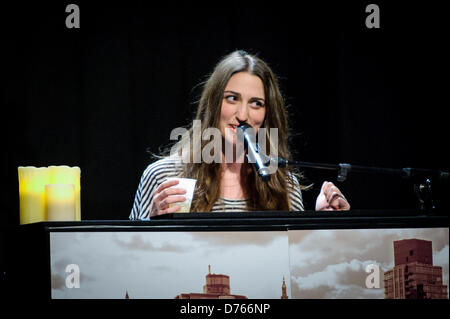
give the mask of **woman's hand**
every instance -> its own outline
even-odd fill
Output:
[[[169,208],[169,204],[185,201],[187,199],[183,196],[173,196],[176,195],[182,195],[186,193],[186,190],[182,188],[178,188],[172,187],[180,182],[177,180],[168,180],[170,181],[163,182],[156,190],[153,196],[152,204],[150,210],[150,217],[175,212],[182,207],[179,205],[175,205]]]
[[[325,181],[322,186],[319,194],[316,200],[316,205],[315,209],[318,211],[324,210],[328,211],[343,210],[350,210],[350,205],[339,189],[331,182],[327,182]]]

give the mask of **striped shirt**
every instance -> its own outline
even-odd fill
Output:
[[[150,209],[155,191],[163,182],[172,177],[182,177],[181,175],[183,170],[180,158],[168,157],[157,161],[151,164],[144,170],[137,190],[129,219],[132,220],[150,220]],[[213,206],[211,212],[243,212],[248,211],[247,206],[248,199],[233,199],[219,198]],[[293,175],[294,185],[288,182],[288,186],[290,206],[290,211],[303,211],[304,209],[300,185],[296,177]]]

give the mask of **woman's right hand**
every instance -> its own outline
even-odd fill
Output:
[[[173,213],[182,207],[179,205],[175,205],[169,208],[169,204],[185,201],[187,199],[183,196],[179,196],[186,193],[186,190],[182,188],[178,188],[172,187],[180,182],[177,180],[168,180],[170,181],[163,182],[156,190],[153,196],[152,204],[150,210],[150,217],[169,213]]]

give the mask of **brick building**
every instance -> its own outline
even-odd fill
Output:
[[[234,295],[230,294],[230,283],[229,276],[221,274],[212,274],[210,265],[208,268],[208,273],[206,276],[206,283],[203,287],[203,293],[183,293],[176,296],[175,299],[247,299],[247,296],[238,295]]]
[[[448,299],[447,286],[442,283],[442,266],[433,266],[432,245],[431,241],[416,239],[406,239],[404,240],[394,241],[394,268],[384,273],[384,281],[385,299]]]

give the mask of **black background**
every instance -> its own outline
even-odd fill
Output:
[[[171,129],[189,124],[192,119],[203,82],[221,57],[236,49],[244,49],[265,59],[279,77],[281,88],[289,107],[292,132],[292,148],[297,160],[324,163],[350,163],[356,165],[397,168],[412,167],[449,170],[447,122],[448,99],[444,95],[448,89],[447,54],[443,49],[448,37],[445,24],[445,12],[438,2],[374,2],[380,6],[380,29],[368,29],[365,24],[367,1],[330,3],[322,2],[291,4],[278,2],[247,5],[241,2],[225,2],[215,6],[169,3],[165,6],[151,6],[136,2],[100,2],[72,1],[80,6],[81,29],[68,29],[65,25],[67,1],[40,3],[17,3],[3,6],[1,11],[2,53],[2,166],[3,197],[0,223],[14,225],[19,223],[19,210],[17,166],[78,165],[81,169],[81,187],[82,219],[127,219],[142,172],[152,160],[146,149],[157,152],[159,146],[168,143]],[[418,207],[412,183],[395,176],[353,174],[343,183],[337,183],[355,209],[390,209]],[[303,170],[309,182],[314,183],[314,188],[304,193],[306,208],[311,210],[323,180],[336,182],[336,173]],[[434,181],[436,203],[447,208],[448,185]]]
[[[150,6],[150,2],[76,1],[21,1],[0,4],[1,77],[2,197],[0,216],[0,286],[3,291],[6,275],[5,249],[15,250],[4,230],[19,224],[18,166],[70,165],[82,168],[81,189],[82,219],[127,219],[142,172],[152,160],[146,149],[157,152],[160,145],[169,143],[169,134],[173,128],[190,124],[201,89],[200,85],[221,57],[238,48],[257,54],[269,63],[277,75],[289,108],[292,132],[292,148],[297,160],[324,163],[350,163],[356,165],[397,168],[412,167],[449,170],[448,141],[448,51],[444,49],[448,40],[448,13],[439,1],[335,1],[250,3],[229,1],[206,7],[192,2],[181,3],[171,2]],[[397,209],[418,207],[412,183],[397,177],[381,175],[351,174],[345,183],[337,183],[355,209]],[[304,192],[306,208],[312,209],[323,180],[336,182],[336,174],[309,169],[303,171],[314,189]],[[433,180],[436,203],[448,214],[449,184]],[[66,5],[78,3],[81,13],[81,29],[66,29]],[[381,29],[369,29],[365,27],[366,6],[371,3],[379,4]],[[332,308],[310,302],[312,310],[335,309],[338,304],[330,304]],[[174,313],[179,307],[166,307],[159,301],[155,305]],[[415,309],[423,304],[414,302],[401,310]],[[385,309],[385,300],[381,308],[368,303],[367,310]],[[40,273],[31,262],[28,275]],[[305,307],[305,301],[290,303],[291,307]],[[277,309],[287,309],[285,303]]]

